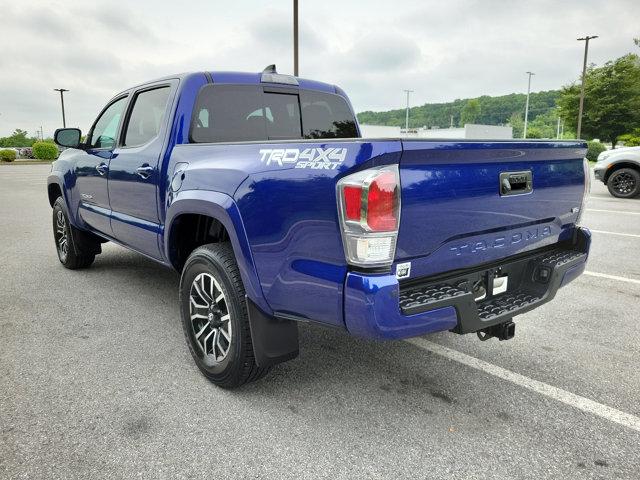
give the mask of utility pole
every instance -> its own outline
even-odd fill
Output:
[[[526,101],[525,112],[524,126],[523,137],[525,140],[527,137],[528,116],[529,108],[529,100],[530,96],[531,78],[535,73],[529,71],[525,73],[529,74],[528,75],[528,85]]]
[[[576,39],[579,41],[584,41],[585,45],[583,65],[581,84],[581,89],[579,105],[579,110],[577,128],[576,135],[577,139],[580,139],[581,135],[582,119],[584,102],[585,86],[587,64],[587,60],[588,52],[589,41],[599,37],[596,35],[590,36],[586,35],[588,36]]]
[[[560,139],[560,127],[561,121],[560,117],[558,117],[557,122],[557,139]]]
[[[406,92],[407,101],[406,106],[406,112],[405,129],[405,133],[408,133],[409,117],[409,97],[413,90],[404,90],[404,92]]]
[[[64,98],[63,96],[64,92],[68,92],[69,90],[61,88],[57,89],[53,90],[56,91],[60,92],[61,104],[62,110],[63,128],[66,128],[65,109],[64,106]]]
[[[299,72],[298,53],[298,0],[293,0],[293,25],[294,47],[294,76],[298,76]]]

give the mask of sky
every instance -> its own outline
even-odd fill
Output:
[[[402,0],[300,0],[300,76],[340,85],[349,95],[356,111],[404,108],[406,100],[404,89],[412,89],[411,105],[527,91],[527,71],[533,71],[532,91],[555,89],[579,79],[584,43],[575,40],[587,34],[601,36],[590,44],[589,63],[600,64],[630,52],[640,53],[632,38],[640,36],[640,0],[534,0],[524,1],[470,0],[460,1]],[[67,126],[77,126],[86,132],[102,107],[115,93],[141,82],[174,73],[211,70],[258,71],[275,62],[280,73],[293,73],[292,20],[292,0],[237,0],[233,2],[212,0],[62,1],[0,0],[1,35],[0,40],[0,136],[9,135],[16,127],[33,134],[42,126],[46,138],[62,125],[59,93],[54,88],[70,89],[65,95]]]

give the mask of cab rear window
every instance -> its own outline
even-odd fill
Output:
[[[204,86],[197,98],[190,128],[190,138],[192,143],[205,143],[280,140],[298,139],[351,138],[357,137],[357,130],[354,116],[344,99],[338,95],[304,90],[299,91],[270,89],[266,91],[262,86],[232,85],[213,85]]]

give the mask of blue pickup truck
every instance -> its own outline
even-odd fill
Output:
[[[399,339],[448,330],[459,334],[476,333],[483,340],[512,338],[516,330],[512,318],[552,299],[559,288],[583,273],[590,246],[590,231],[579,226],[589,186],[584,141],[476,141],[360,138],[359,127],[346,94],[337,86],[280,74],[271,66],[259,73],[201,72],[166,77],[125,90],[114,97],[100,113],[83,141],[80,129],[58,129],[54,137],[59,146],[66,147],[48,177],[48,197],[53,210],[53,232],[59,260],[68,269],[88,268],[101,251],[101,244],[110,241],[136,251],[180,272],[179,301],[185,338],[198,368],[215,384],[229,389],[259,378],[275,364],[298,356],[298,321],[312,321],[367,338]]]

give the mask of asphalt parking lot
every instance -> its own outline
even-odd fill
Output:
[[[602,183],[594,183],[584,223],[592,228],[594,241],[586,274],[561,291],[553,302],[517,318],[517,334],[513,340],[480,342],[472,335],[437,334],[410,342],[374,343],[311,325],[301,325],[301,355],[258,382],[236,391],[222,391],[208,382],[195,367],[184,341],[177,306],[178,275],[134,253],[107,243],[91,269],[72,272],[59,265],[52,240],[51,213],[46,194],[47,165],[0,165],[0,478],[52,479],[57,478],[379,478],[640,479],[640,201],[611,198]]]

